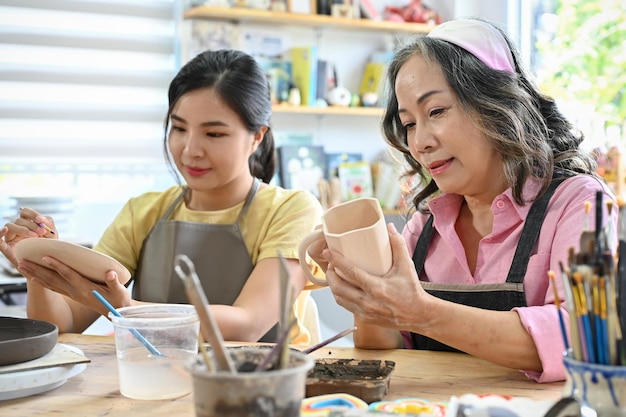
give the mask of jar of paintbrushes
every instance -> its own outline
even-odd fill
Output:
[[[599,417],[626,417],[626,318],[626,215],[623,208],[619,214],[619,229],[609,226],[615,222],[604,222],[604,216],[616,215],[613,211],[619,209],[611,202],[603,203],[601,192],[597,194],[595,204],[595,227],[591,229],[588,221],[582,233],[578,254],[571,248],[567,266],[561,265],[561,276],[566,295],[565,300],[568,319],[560,307],[559,297],[555,295],[561,328],[566,349],[563,360],[566,373],[566,380],[563,396],[576,398],[581,405],[581,409]],[[592,216],[593,202],[588,202],[585,207],[588,217]],[[550,280],[555,279],[555,273],[550,272]],[[569,325],[569,336],[566,330],[566,321]]]

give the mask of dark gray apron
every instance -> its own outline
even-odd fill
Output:
[[[489,310],[508,311],[516,307],[523,307],[527,305],[523,286],[523,282],[530,257],[545,218],[548,203],[557,187],[564,180],[560,179],[552,182],[546,192],[533,203],[525,222],[507,278],[505,283],[485,284],[444,284],[421,281],[422,287],[430,294],[442,299],[460,304]],[[413,256],[413,260],[418,276],[422,273],[433,230],[433,216],[431,215],[424,227],[417,242]],[[458,350],[433,339],[414,333],[410,333],[414,349],[441,351],[458,351]]]
[[[144,241],[138,263],[138,267],[134,277],[133,298],[139,301],[165,303],[189,303],[182,280],[177,275],[174,270],[174,259],[177,254],[185,254],[192,260],[209,303],[217,305],[232,305],[240,293],[254,267],[242,236],[239,225],[241,220],[246,213],[259,187],[259,180],[255,178],[238,218],[234,224],[211,224],[169,220],[174,210],[182,201],[187,191],[186,187],[154,226]],[[277,325],[259,340],[268,343],[276,341]]]

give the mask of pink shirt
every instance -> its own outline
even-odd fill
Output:
[[[563,380],[565,376],[562,360],[564,347],[552,290],[549,286],[548,270],[556,271],[558,292],[564,301],[564,291],[560,274],[559,261],[567,266],[568,249],[572,246],[578,253],[580,236],[586,224],[590,230],[595,230],[595,191],[604,190],[604,201],[613,201],[616,208],[615,199],[606,186],[599,180],[587,175],[580,175],[565,180],[556,190],[548,205],[546,216],[537,243],[530,260],[523,284],[528,307],[515,308],[523,325],[534,340],[542,362],[543,372],[524,372],[526,376],[540,382]],[[442,195],[429,202],[436,230],[433,234],[421,279],[439,283],[449,283],[480,284],[505,282],[522,229],[531,205],[517,206],[509,189],[494,199],[491,208],[494,216],[492,232],[480,240],[475,273],[470,273],[462,244],[455,230],[455,224],[463,199],[458,195]],[[403,235],[412,254],[421,231],[428,218],[428,214],[415,213],[403,230]],[[524,189],[524,195],[534,196],[541,185],[536,180],[529,180]],[[613,209],[611,219],[613,230],[617,230],[617,208]],[[585,201],[593,203],[591,213],[585,214]],[[614,252],[617,245],[617,237],[614,233],[611,244]],[[406,348],[412,348],[410,339],[405,335]],[[604,219],[608,220],[605,207]],[[567,311],[564,317],[567,324]]]

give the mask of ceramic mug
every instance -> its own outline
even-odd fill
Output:
[[[378,200],[374,198],[364,197],[339,204],[328,209],[322,218],[321,226],[306,236],[299,245],[299,258],[300,264],[309,280],[315,284],[322,286],[328,286],[326,279],[313,276],[307,263],[308,250],[312,244],[324,240],[327,247],[340,253],[356,265],[369,273],[376,275],[383,275],[388,272],[392,264],[392,253],[385,218]]]

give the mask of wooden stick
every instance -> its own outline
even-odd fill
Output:
[[[215,369],[218,371],[222,370],[232,373],[238,373],[225,347],[222,335],[211,312],[209,304],[192,262],[186,255],[177,255],[175,259],[175,271],[184,283],[185,288],[188,298],[195,307],[200,320],[200,325],[203,333],[211,345],[216,363]],[[187,270],[183,270],[183,265]]]

